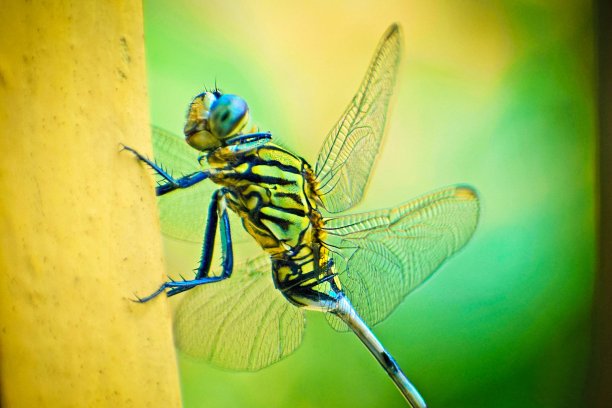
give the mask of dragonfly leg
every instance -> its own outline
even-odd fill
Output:
[[[196,279],[180,282],[176,286],[171,282],[166,283],[171,285],[172,289],[167,292],[167,296],[171,296],[188,290],[199,285],[221,281],[230,277],[233,270],[233,252],[229,219],[226,203],[224,196],[227,190],[222,188],[214,192],[209,209],[207,223],[204,235],[202,253],[199,267],[197,268]],[[208,276],[210,271],[217,227],[219,227],[221,239],[222,259],[222,273],[218,276]]]
[[[210,277],[199,279],[190,280],[182,281],[172,281],[166,282],[159,287],[156,291],[149,295],[142,298],[136,296],[136,301],[140,303],[144,303],[149,301],[166,291],[166,289],[170,289],[165,293],[169,297],[188,290],[200,285],[210,283],[217,282],[224,279],[229,276],[217,276],[215,277]]]
[[[229,219],[225,198],[226,188],[218,189],[214,194],[209,207],[207,223],[203,241],[202,253],[199,267],[197,269],[196,279],[202,279],[208,277],[212,260],[216,231],[218,225],[220,231],[222,255],[222,275],[225,279],[231,275],[233,268],[233,252]],[[219,226],[219,219],[221,222]]]
[[[226,189],[219,189],[214,193],[209,207],[207,223],[204,236],[202,254],[200,264],[197,269],[196,278],[192,280],[174,281],[165,282],[153,293],[143,298],[137,298],[138,302],[143,303],[150,300],[169,289],[166,293],[168,297],[187,291],[199,285],[217,282],[229,278],[233,270],[233,255],[230,226],[224,194]],[[210,270],[217,226],[219,226],[222,241],[222,273],[218,276],[208,276]],[[219,218],[221,222],[219,225]]]
[[[170,175],[170,173],[165,170],[159,165],[146,157],[131,147],[123,145],[123,149],[128,151],[135,155],[138,159],[148,165],[152,169],[165,181],[156,187],[156,195],[161,196],[177,189],[187,188],[195,184],[208,178],[210,173],[203,171],[198,171],[180,178],[176,179]]]
[[[211,175],[207,172],[203,171],[199,171],[194,173],[187,175],[178,179],[172,179],[172,181],[168,181],[157,186],[156,189],[156,195],[160,196],[175,190],[187,188],[195,184],[208,178]]]

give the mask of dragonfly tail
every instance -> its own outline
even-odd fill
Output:
[[[395,384],[412,408],[426,408],[426,403],[415,387],[408,379],[394,359],[386,350],[380,342],[356,312],[349,301],[344,295],[340,295],[338,299],[337,308],[333,313],[343,320],[359,338],[389,375]]]

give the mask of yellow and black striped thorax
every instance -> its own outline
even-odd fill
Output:
[[[225,198],[229,208],[241,217],[245,230],[271,255],[276,286],[281,290],[312,284],[331,273],[328,264],[328,252],[321,245],[323,238],[321,215],[317,208],[315,197],[314,175],[311,168],[305,160],[272,143],[268,143],[262,146],[243,153],[237,153],[229,147],[220,148],[210,153],[207,159],[213,170],[211,178],[214,182],[225,187]]]

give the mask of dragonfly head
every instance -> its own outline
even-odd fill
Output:
[[[209,151],[225,145],[228,140],[237,135],[244,129],[249,121],[249,110],[245,100],[238,96],[229,94],[222,94],[217,91],[209,92],[207,91],[195,97],[190,106],[184,131],[187,143],[194,148],[201,151]]]

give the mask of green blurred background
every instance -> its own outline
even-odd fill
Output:
[[[153,123],[180,134],[188,102],[207,85],[244,96],[260,129],[272,131],[275,138],[313,163],[325,135],[343,111],[360,82],[380,36],[391,22],[399,22],[403,28],[404,52],[385,142],[366,196],[357,211],[391,206],[441,186],[461,182],[473,184],[482,196],[481,222],[471,242],[426,284],[410,295],[391,317],[373,329],[432,407],[582,407],[589,351],[590,312],[595,260],[595,117],[592,6],[589,2],[500,1],[486,2],[446,1],[363,1],[327,2],[144,0],[149,91]],[[185,407],[304,407],[405,406],[402,397],[380,367],[353,335],[338,333],[327,326],[324,317],[309,312],[305,341],[294,355],[256,374],[227,372],[180,357],[183,396]],[[167,240],[169,274],[189,271],[196,263],[198,248]]]

